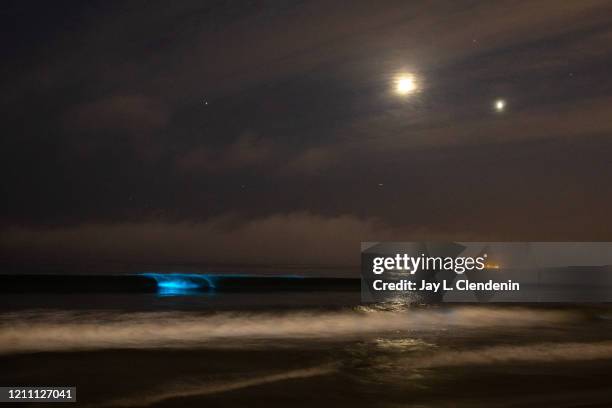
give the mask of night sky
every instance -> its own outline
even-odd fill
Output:
[[[358,263],[360,240],[612,240],[612,4],[608,1],[264,1],[152,1],[6,1],[0,6],[1,34],[0,239],[1,259],[9,262],[99,260],[146,262],[187,262],[350,265]],[[398,81],[409,79],[409,90],[398,92]]]

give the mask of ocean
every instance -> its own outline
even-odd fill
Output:
[[[77,386],[77,403],[65,406],[112,407],[244,407],[248,406],[317,407],[612,407],[612,308],[601,305],[446,305],[428,306],[397,303],[361,305],[359,290],[264,290],[227,292],[219,291],[172,293],[2,293],[0,328],[0,386]]]

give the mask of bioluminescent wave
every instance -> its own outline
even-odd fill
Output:
[[[276,290],[309,290],[319,283],[321,279],[296,276],[266,276],[231,274],[224,274],[166,273],[147,272],[137,275],[155,281],[159,295],[166,296],[188,295],[199,292],[230,291],[239,291]],[[351,282],[326,278],[322,280],[328,284],[333,283]]]
[[[143,273],[142,276],[155,280],[158,289],[158,293],[163,296],[169,296],[187,294],[197,291],[214,290],[215,288],[215,277],[207,275],[201,274],[173,273]]]
[[[316,339],[326,341],[340,341],[362,337],[377,336],[387,333],[410,333],[459,328],[483,329],[505,327],[552,326],[569,322],[581,318],[573,312],[516,308],[509,309],[476,307],[467,307],[448,309],[413,309],[393,311],[362,307],[353,310],[318,312],[263,313],[227,312],[208,314],[181,312],[118,313],[105,311],[95,312],[25,312],[0,314],[0,354],[21,353],[44,351],[61,351],[121,348],[136,348],[227,347],[235,344],[244,348],[251,342],[265,342],[266,346],[283,345],[283,340],[300,339]]]
[[[195,274],[170,274],[146,273],[142,275],[155,279],[159,287],[166,288],[191,289],[206,287],[214,288],[214,283],[213,278],[209,278],[207,275]]]

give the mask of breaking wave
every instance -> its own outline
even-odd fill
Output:
[[[366,336],[376,336],[386,333],[404,333],[452,328],[474,328],[517,327],[557,325],[578,319],[579,315],[570,311],[519,308],[461,307],[449,309],[437,308],[393,310],[382,310],[375,308],[360,307],[352,310],[336,311],[273,313],[226,312],[210,314],[201,314],[185,312],[149,312],[145,313],[36,311],[0,314],[0,354],[5,354],[47,351],[67,351],[127,348],[143,349],[152,348],[209,347],[227,347],[232,344],[244,346],[250,342],[265,341],[266,347],[283,344],[282,340],[317,339],[327,341],[339,341]]]

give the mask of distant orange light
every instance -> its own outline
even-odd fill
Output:
[[[500,268],[499,264],[492,263],[488,263],[486,264],[485,265],[485,269],[498,269]]]

